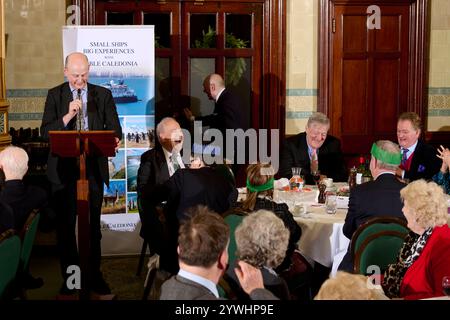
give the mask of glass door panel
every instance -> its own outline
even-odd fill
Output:
[[[203,82],[206,76],[210,74],[215,72],[215,59],[211,58],[190,58],[190,70],[189,75],[190,89],[189,94],[191,98],[191,109],[194,115],[204,115],[211,114],[214,110],[214,101],[210,100],[204,92]]]

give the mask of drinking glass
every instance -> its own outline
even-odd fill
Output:
[[[320,171],[318,170],[314,171],[311,172],[311,173],[314,181],[317,186],[320,180]]]
[[[450,276],[444,276],[442,280],[442,287],[444,294],[450,297]]]
[[[291,168],[292,172],[292,176],[300,176],[301,174],[302,168],[300,167],[293,167]]]
[[[335,214],[337,210],[337,196],[335,192],[327,192],[326,197],[325,206],[326,204],[326,212],[329,214]]]
[[[292,177],[289,182],[290,184],[290,189],[294,191],[301,191],[302,189],[303,183],[303,179],[301,175],[302,168],[300,167],[293,167],[291,168],[292,172]]]

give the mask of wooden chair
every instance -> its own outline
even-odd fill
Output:
[[[382,272],[386,269],[389,264],[394,262],[407,234],[409,230],[406,225],[406,221],[402,219],[393,217],[380,217],[371,219],[362,225],[357,229],[352,237],[351,244],[351,251],[354,257],[353,264],[355,273],[366,274],[369,266],[374,265],[378,266]]]
[[[15,280],[19,265],[21,248],[21,243],[20,238],[16,235],[14,230],[11,229],[4,232],[0,235],[0,299],[13,298],[15,294],[12,294]]]

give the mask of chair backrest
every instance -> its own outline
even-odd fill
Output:
[[[4,296],[6,289],[11,285],[15,278],[17,273],[20,258],[21,244],[20,238],[15,234],[14,230],[11,229],[6,231],[0,235],[0,299]]]
[[[215,171],[219,173],[221,175],[233,186],[237,185],[236,184],[236,182],[234,174],[230,167],[226,164],[219,164],[214,167]]]
[[[224,216],[224,219],[227,224],[230,228],[230,239],[228,249],[228,257],[229,255],[228,263],[231,267],[233,264],[236,259],[236,253],[237,247],[235,237],[235,231],[237,227],[242,221],[245,216],[246,215],[242,212],[236,211],[232,209],[230,209],[234,211]]]
[[[371,219],[359,227],[353,235],[351,243],[351,251],[353,255],[354,272],[363,274],[367,274],[367,268],[371,265],[378,265],[383,272],[387,267],[388,264],[395,262],[396,257],[403,243],[405,237],[409,231],[404,220],[399,218],[389,217],[381,217]]]
[[[33,210],[27,219],[21,232],[22,246],[20,257],[21,271],[23,271],[27,268],[29,261],[35,238],[38,227],[40,216],[38,210]]]

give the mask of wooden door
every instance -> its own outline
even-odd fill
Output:
[[[156,86],[162,81],[169,78],[171,83],[168,89],[175,105],[185,106],[190,104],[195,114],[206,114],[214,109],[212,102],[207,100],[202,90],[202,79],[209,72],[215,72],[224,75],[228,87],[234,87],[248,108],[247,114],[252,128],[279,128],[284,136],[285,108],[285,22],[286,11],[285,0],[247,0],[243,1],[229,0],[207,1],[181,0],[159,1],[143,0],[139,1],[131,0],[116,1],[112,0],[95,0],[92,14],[89,10],[92,6],[92,0],[81,0],[82,24],[154,24],[157,38],[162,46],[155,49],[157,75]],[[209,32],[209,26],[215,34],[215,40],[207,45],[201,34]],[[229,37],[244,41],[238,46],[227,45]],[[156,102],[161,100],[160,93],[156,89]],[[186,102],[185,97],[191,98]],[[164,41],[169,36],[170,40]]]
[[[329,54],[327,64],[330,77],[328,81],[322,78],[321,84],[327,88],[319,87],[322,95],[319,99],[322,103],[319,107],[331,117],[331,134],[341,138],[344,153],[356,155],[369,153],[371,145],[375,140],[386,139],[396,141],[396,125],[399,114],[405,111],[415,111],[423,115],[423,92],[425,88],[421,79],[413,69],[422,58],[412,46],[415,43],[424,47],[424,43],[418,43],[418,35],[413,32],[417,27],[411,10],[413,1],[367,1],[367,5],[362,1],[333,1],[329,0]],[[381,29],[368,28],[367,21],[372,12],[367,13],[368,5],[379,5],[381,16]],[[419,78],[421,88],[413,82]]]

